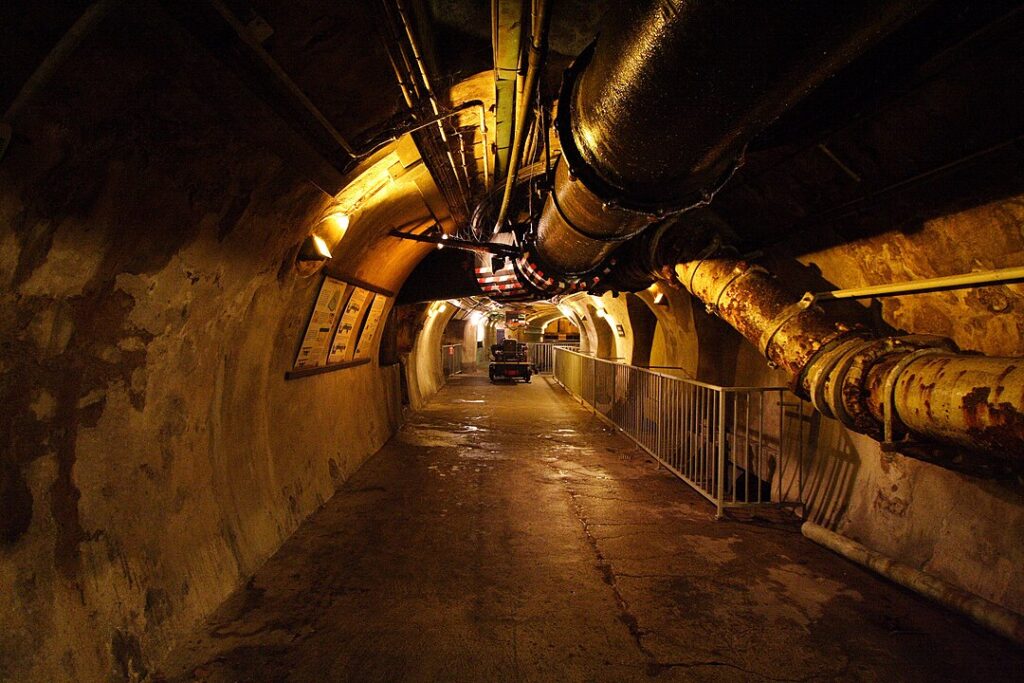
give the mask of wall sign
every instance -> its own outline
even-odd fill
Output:
[[[366,289],[355,287],[346,306],[333,341],[331,345],[327,363],[332,364],[343,363],[352,359],[359,326],[364,317],[368,301],[374,295]]]
[[[285,379],[296,379],[369,363],[379,330],[383,327],[384,314],[395,297],[394,293],[358,280],[344,281],[325,276],[315,301],[312,312],[293,367],[285,373]]]
[[[294,364],[295,369],[320,367],[325,364],[332,331],[345,293],[346,283],[327,276],[323,281]]]
[[[373,347],[373,343],[385,309],[389,300],[388,297],[379,294],[375,296],[358,341],[355,353],[355,358],[364,358],[368,357]]]

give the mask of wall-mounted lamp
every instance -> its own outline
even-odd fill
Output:
[[[653,298],[653,304],[658,305],[668,306],[668,301],[664,293],[659,291],[655,294]]]
[[[297,258],[299,261],[310,262],[321,262],[332,258],[330,250],[325,240],[318,235],[309,235],[303,242],[300,248]]]
[[[604,319],[608,316],[607,310],[599,305],[596,309],[596,314],[599,318]]]

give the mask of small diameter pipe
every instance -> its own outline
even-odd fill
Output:
[[[441,115],[438,100],[433,90],[424,59],[412,29],[403,0],[396,0],[396,6],[401,23],[405,33],[430,104],[435,116]],[[459,187],[461,197],[468,213],[469,208],[462,182],[443,123],[439,120],[437,124],[440,136],[445,146],[447,156]]]
[[[818,544],[906,588],[932,600],[975,621],[979,624],[1017,643],[1024,645],[1024,616],[954,586],[936,577],[915,569],[869,549],[850,539],[811,522],[805,522],[801,528],[803,535]]]
[[[489,186],[490,180],[489,163],[487,159],[488,135],[486,124],[486,109],[482,100],[467,100],[458,106],[446,112],[403,129],[385,140],[377,142],[371,149],[360,152],[357,158],[364,158],[391,143],[397,141],[400,137],[437,124],[470,108],[476,108],[479,122],[484,150],[483,161],[483,169],[485,186]]]
[[[912,281],[806,294],[804,300],[813,303],[834,300],[846,300],[919,294],[977,287],[1024,282],[1024,267],[1012,267],[1001,269],[916,280]]]
[[[529,111],[529,101],[536,86],[538,75],[543,63],[547,41],[548,19],[548,0],[537,0],[534,14],[527,72],[521,98],[516,107],[516,123],[513,140],[513,145],[502,203],[496,220],[494,232],[498,232],[506,219],[523,154],[525,128]]]

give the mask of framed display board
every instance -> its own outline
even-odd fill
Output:
[[[294,363],[294,369],[316,368],[325,365],[331,337],[345,293],[347,284],[334,278],[326,277],[322,283]]]
[[[394,293],[357,280],[344,281],[328,276],[322,282],[293,366],[285,375],[285,379],[296,379],[365,364],[371,361],[369,356],[389,302],[395,297]]]
[[[384,312],[389,301],[388,297],[379,294],[375,296],[359,337],[355,352],[355,358],[368,358],[374,347],[373,346]]]
[[[374,295],[366,289],[355,287],[349,299],[331,344],[327,362],[331,364],[341,363],[352,360],[360,323],[362,322],[370,300]]]

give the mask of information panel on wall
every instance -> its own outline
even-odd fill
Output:
[[[388,297],[378,294],[375,297],[360,335],[355,354],[355,358],[368,358],[373,348],[373,343],[386,306],[388,302]]]
[[[345,293],[346,283],[327,276],[323,281],[294,364],[295,369],[320,367],[325,364],[332,331]]]
[[[354,347],[359,326],[364,316],[367,304],[372,294],[366,289],[355,287],[346,306],[333,341],[330,346],[330,350],[327,360],[328,365],[346,362],[352,359]]]

